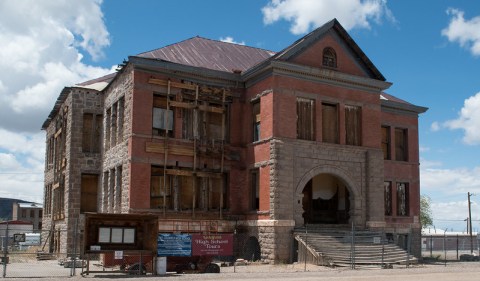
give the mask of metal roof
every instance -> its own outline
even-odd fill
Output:
[[[269,58],[275,54],[275,52],[257,48],[231,43],[208,39],[197,36],[174,44],[150,51],[142,53],[136,56],[168,61],[180,64],[228,72],[244,71]]]

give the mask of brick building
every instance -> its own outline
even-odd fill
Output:
[[[274,261],[291,261],[294,250],[292,234],[295,228],[306,224],[355,226],[361,229],[381,229],[400,237],[412,234],[416,254],[420,255],[418,115],[428,110],[384,93],[391,85],[335,19],[277,53],[260,49],[197,37],[128,58],[117,73],[63,89],[43,128],[47,135],[44,218],[44,229],[68,228],[78,221],[81,226],[84,212],[117,213],[145,213],[158,215],[160,232],[200,232],[210,231],[242,233],[247,245],[257,244],[259,258]],[[73,244],[73,235],[57,233],[51,237],[51,251],[58,251]]]
[[[41,204],[29,202],[27,203],[13,202],[12,207],[12,221],[27,221],[33,223],[33,230],[40,230],[42,227],[42,219],[43,205]]]

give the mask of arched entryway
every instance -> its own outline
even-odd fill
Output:
[[[350,193],[348,188],[344,182],[341,179],[334,175],[326,173],[322,173],[315,176],[308,181],[302,190],[303,196],[302,204],[303,212],[302,216],[305,224],[345,224],[349,222],[350,216]]]

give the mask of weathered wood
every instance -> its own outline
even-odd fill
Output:
[[[170,81],[170,86],[172,87],[190,90],[194,90],[196,89],[196,85],[194,85],[182,83]],[[170,80],[164,80],[152,78],[150,78],[148,82],[148,83],[162,86],[167,86],[169,81]]]
[[[182,176],[193,176],[193,172],[189,170],[171,169],[165,169],[165,174],[169,175]]]
[[[179,145],[173,144],[169,144],[168,147],[168,153],[174,155],[189,156],[193,156],[194,154],[193,148],[188,146]],[[146,144],[145,151],[151,153],[165,153],[165,144],[163,143],[146,142]]]

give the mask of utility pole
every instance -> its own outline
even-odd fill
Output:
[[[471,254],[473,254],[473,239],[472,226],[471,209],[471,202],[470,198],[473,194],[472,195],[469,191],[468,194],[468,202],[469,220],[469,226],[470,238],[470,242]]]

